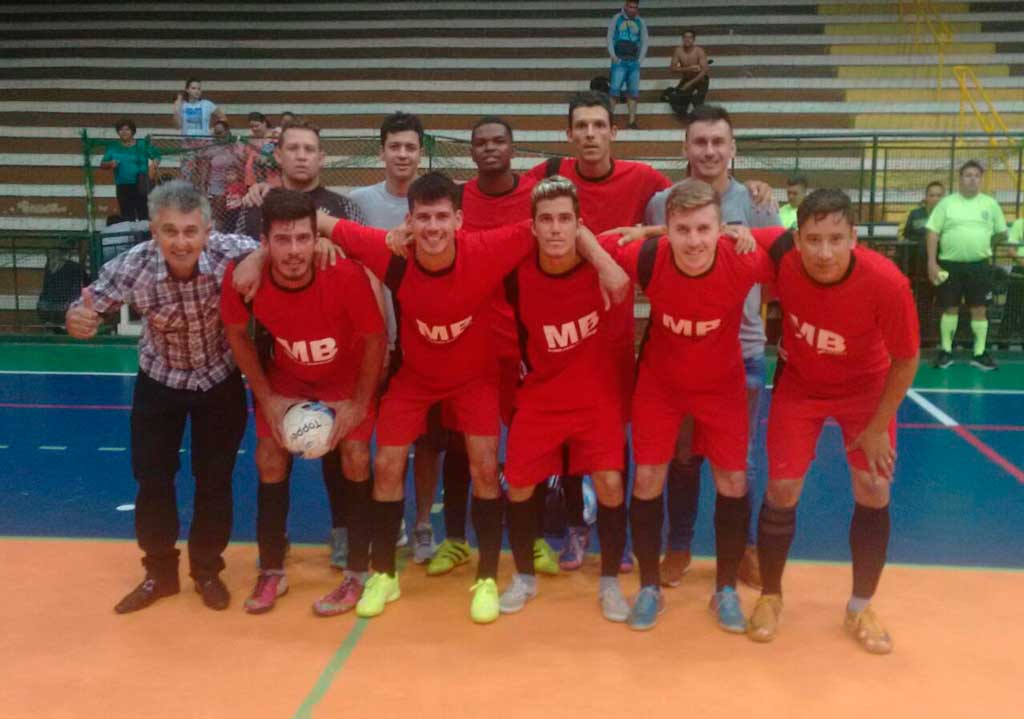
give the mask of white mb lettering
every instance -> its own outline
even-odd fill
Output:
[[[442,344],[452,342],[465,332],[472,322],[473,316],[468,317],[455,323],[448,325],[429,325],[418,319],[416,321],[418,330],[421,335],[430,342],[438,344]]]
[[[299,364],[314,365],[327,363],[333,360],[338,352],[335,340],[331,337],[311,341],[299,340],[294,343],[279,337],[275,340],[282,347],[286,354]]]
[[[576,320],[557,325],[543,325],[544,334],[549,352],[561,352],[569,350],[586,338],[596,333],[599,323],[599,315],[596,310]]]
[[[847,349],[844,337],[834,332],[816,327],[808,323],[800,321],[795,314],[788,313],[798,336],[802,338],[810,346],[816,349],[819,354],[842,355],[846,353]]]
[[[668,329],[675,334],[690,337],[704,337],[720,327],[721,323],[720,319],[707,320],[703,321],[696,321],[685,319],[676,319],[665,313],[662,313],[663,321],[663,325]]]

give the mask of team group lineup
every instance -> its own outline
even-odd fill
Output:
[[[720,106],[698,106],[683,132],[688,178],[675,185],[648,164],[613,159],[615,127],[608,95],[586,91],[570,99],[567,136],[576,156],[544,162],[523,175],[512,172],[513,130],[499,117],[483,117],[472,129],[471,151],[480,174],[461,186],[439,172],[417,175],[424,128],[413,114],[386,117],[380,133],[386,180],[342,197],[320,186],[321,149],[317,127],[300,122],[282,128],[274,155],[283,172],[279,188],[256,184],[247,195],[246,236],[210,231],[210,203],[186,182],[163,183],[148,196],[152,238],[107,263],[66,316],[73,337],[92,338],[105,315],[128,303],[145,318],[131,416],[132,471],[138,484],[136,530],[146,576],[114,609],[131,613],[179,591],[175,481],[186,417],[191,421],[195,508],[188,541],[190,576],[207,607],[225,609],[231,596],[219,576],[232,525],[231,475],[248,418],[243,373],[252,392],[257,436],[259,570],[245,611],[263,614],[289,589],[285,570],[291,456],[282,435],[282,418],[295,403],[318,399],[334,413],[330,451],[322,461],[337,546],[331,562],[345,567],[340,584],[315,602],[315,615],[375,617],[400,597],[395,540],[403,531],[404,483],[410,447],[415,445],[416,511],[414,554],[430,574],[443,574],[471,557],[465,535],[467,495],[479,552],[469,616],[480,625],[521,610],[539,594],[536,574],[559,571],[541,532],[547,478],[562,474],[567,500],[589,474],[596,494],[601,573],[596,601],[603,618],[640,630],[653,628],[666,605],[662,585],[674,586],[686,567],[672,562],[692,535],[700,466],[707,459],[715,485],[716,578],[708,609],[721,629],[764,643],[776,637],[783,608],[782,575],[796,527],[796,508],[824,421],[833,417],[842,429],[855,505],[849,530],[853,583],[842,624],[872,654],[892,651],[892,639],[871,605],[885,564],[890,530],[889,494],[896,458],[895,413],[915,375],[919,357],[918,320],[908,281],[891,261],[857,244],[855,211],[841,189],[816,189],[800,203],[796,230],[784,230],[764,182],[740,183],[729,174],[736,147],[730,117]],[[767,487],[751,490],[748,467],[765,370],[760,286],[774,285],[784,316],[767,431]],[[443,454],[446,539],[435,552],[428,518]],[[761,596],[747,615],[735,587],[742,562],[759,566]],[[637,354],[634,337],[634,287],[650,301],[650,321]],[[639,570],[639,591],[629,601],[619,583],[620,566],[629,559],[628,534]],[[516,571],[502,592],[496,583],[505,525]],[[573,525],[567,543],[581,556],[588,538]],[[504,468],[498,466],[500,424],[509,428]],[[669,507],[668,550],[662,560],[666,483]],[[347,218],[353,203],[364,225]]]

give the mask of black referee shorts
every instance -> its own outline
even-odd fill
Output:
[[[968,307],[985,306],[992,298],[991,264],[986,260],[975,262],[958,262],[939,260],[939,266],[949,272],[949,278],[937,287],[937,296],[943,308],[960,306],[962,299]]]

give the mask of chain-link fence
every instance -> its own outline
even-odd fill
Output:
[[[79,297],[82,287],[90,281],[90,268],[92,264],[90,256],[91,236],[89,232],[1,231],[0,236],[0,331],[45,334],[63,333],[64,314],[70,302]]]

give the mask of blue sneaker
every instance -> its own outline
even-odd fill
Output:
[[[709,609],[716,617],[719,627],[728,632],[740,634],[746,632],[746,620],[742,611],[739,597],[734,588],[727,586],[712,595],[709,604]]]
[[[658,615],[664,611],[665,607],[663,598],[660,588],[651,585],[642,587],[635,599],[627,621],[628,626],[632,629],[640,631],[652,629],[656,623]]]
[[[590,533],[589,527],[584,526],[580,527],[570,526],[559,557],[559,565],[562,570],[571,571],[580,569],[589,543]]]

